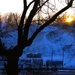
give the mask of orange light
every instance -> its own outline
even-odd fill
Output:
[[[74,17],[72,16],[68,16],[65,21],[65,22],[70,23],[74,21]]]

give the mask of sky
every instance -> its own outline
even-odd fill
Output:
[[[0,0],[0,10],[1,14],[4,14],[9,12],[20,13],[21,14],[23,10],[23,0]],[[66,5],[61,2],[60,4],[57,0],[55,0],[56,2],[56,6],[59,11],[62,7],[63,8],[64,5]],[[69,9],[71,10],[68,10],[69,15],[70,14],[73,14],[73,10]],[[29,2],[32,0],[27,0]],[[52,2],[53,2],[53,0],[49,0]],[[61,5],[61,3],[62,3],[62,4]],[[30,6],[30,8],[31,8],[31,7]]]
[[[2,14],[10,12],[12,12],[17,13],[15,12],[21,13],[23,9],[23,0],[0,0],[0,11]]]

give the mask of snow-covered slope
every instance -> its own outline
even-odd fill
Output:
[[[75,31],[74,33],[75,29],[75,28],[70,28],[64,29],[58,26],[48,26],[42,30],[37,36],[34,40],[31,46],[25,48],[23,52],[23,55],[19,58],[21,59],[25,59],[26,55],[26,54],[31,53],[40,53],[42,54],[42,58],[45,60],[49,59],[49,60],[53,59],[51,60],[62,60],[64,61],[64,65],[65,67],[68,66],[75,66],[75,60],[74,62],[75,58]],[[17,43],[17,30],[16,30],[6,33],[8,35],[5,37],[1,37],[0,35],[0,37],[8,50],[8,48],[13,48]],[[37,25],[33,26],[30,27],[29,36],[29,38],[38,27],[39,29],[39,26]]]

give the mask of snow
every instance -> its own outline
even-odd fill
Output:
[[[74,59],[75,55],[75,35],[74,35],[75,33],[71,31],[75,30],[74,28],[69,28],[71,29],[67,28],[66,30],[60,27],[56,26],[48,25],[50,26],[48,26],[41,31],[36,37],[31,45],[32,46],[26,47],[23,51],[23,53],[21,57],[20,58],[20,59],[24,59],[26,58],[26,54],[29,53],[33,53],[33,54],[37,53],[41,53],[42,55],[42,59],[43,57],[44,62],[46,62],[46,60],[63,60],[64,62],[64,67],[70,67],[68,66],[74,67],[75,65],[75,57]],[[1,37],[0,35],[0,39],[1,38],[3,43],[5,43],[5,46],[7,49],[12,48],[15,46],[16,46],[17,42],[17,36],[18,38],[17,32],[18,34],[17,30],[12,31],[7,33],[4,33],[8,35],[5,37]],[[27,36],[31,37],[31,36],[36,30],[36,29],[40,27],[40,25],[34,25],[36,26],[31,26],[29,31],[29,35]],[[64,55],[64,60],[63,57],[63,53]],[[53,56],[52,54],[53,52]]]

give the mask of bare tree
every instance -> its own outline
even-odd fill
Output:
[[[18,28],[18,42],[16,46],[11,50],[9,49],[10,50],[6,50],[2,44],[1,39],[0,42],[0,54],[1,56],[5,56],[7,58],[7,62],[9,63],[5,64],[5,68],[8,75],[18,75],[19,69],[18,70],[18,65],[19,57],[22,55],[23,51],[24,48],[31,45],[33,41],[41,30],[43,29],[51,23],[62,13],[72,6],[72,4],[74,0],[70,0],[67,5],[68,6],[66,6],[55,14],[52,18],[45,22],[41,27],[36,30],[30,38],[28,38],[29,28],[31,24],[33,18],[36,14],[39,9],[43,7],[42,6],[49,0],[45,0],[43,4],[40,6],[39,7],[40,0],[35,0],[31,1],[28,5],[27,2],[27,0],[23,0],[24,6],[23,12],[21,18]],[[24,22],[24,19],[27,13],[27,11],[32,3],[34,4],[32,10],[31,10],[29,15],[26,21],[25,26],[24,26],[23,26]],[[23,28],[23,27],[24,27],[24,31]]]
[[[13,13],[14,21],[13,21],[15,25],[19,25],[20,19],[21,17],[22,16],[16,13]]]
[[[12,24],[19,25],[19,20],[20,22],[21,15],[20,15],[16,13],[11,13],[7,14],[4,16],[6,23],[10,24],[14,25]]]
[[[13,20],[13,13],[10,13],[5,16],[6,21],[8,24],[12,24]]]

